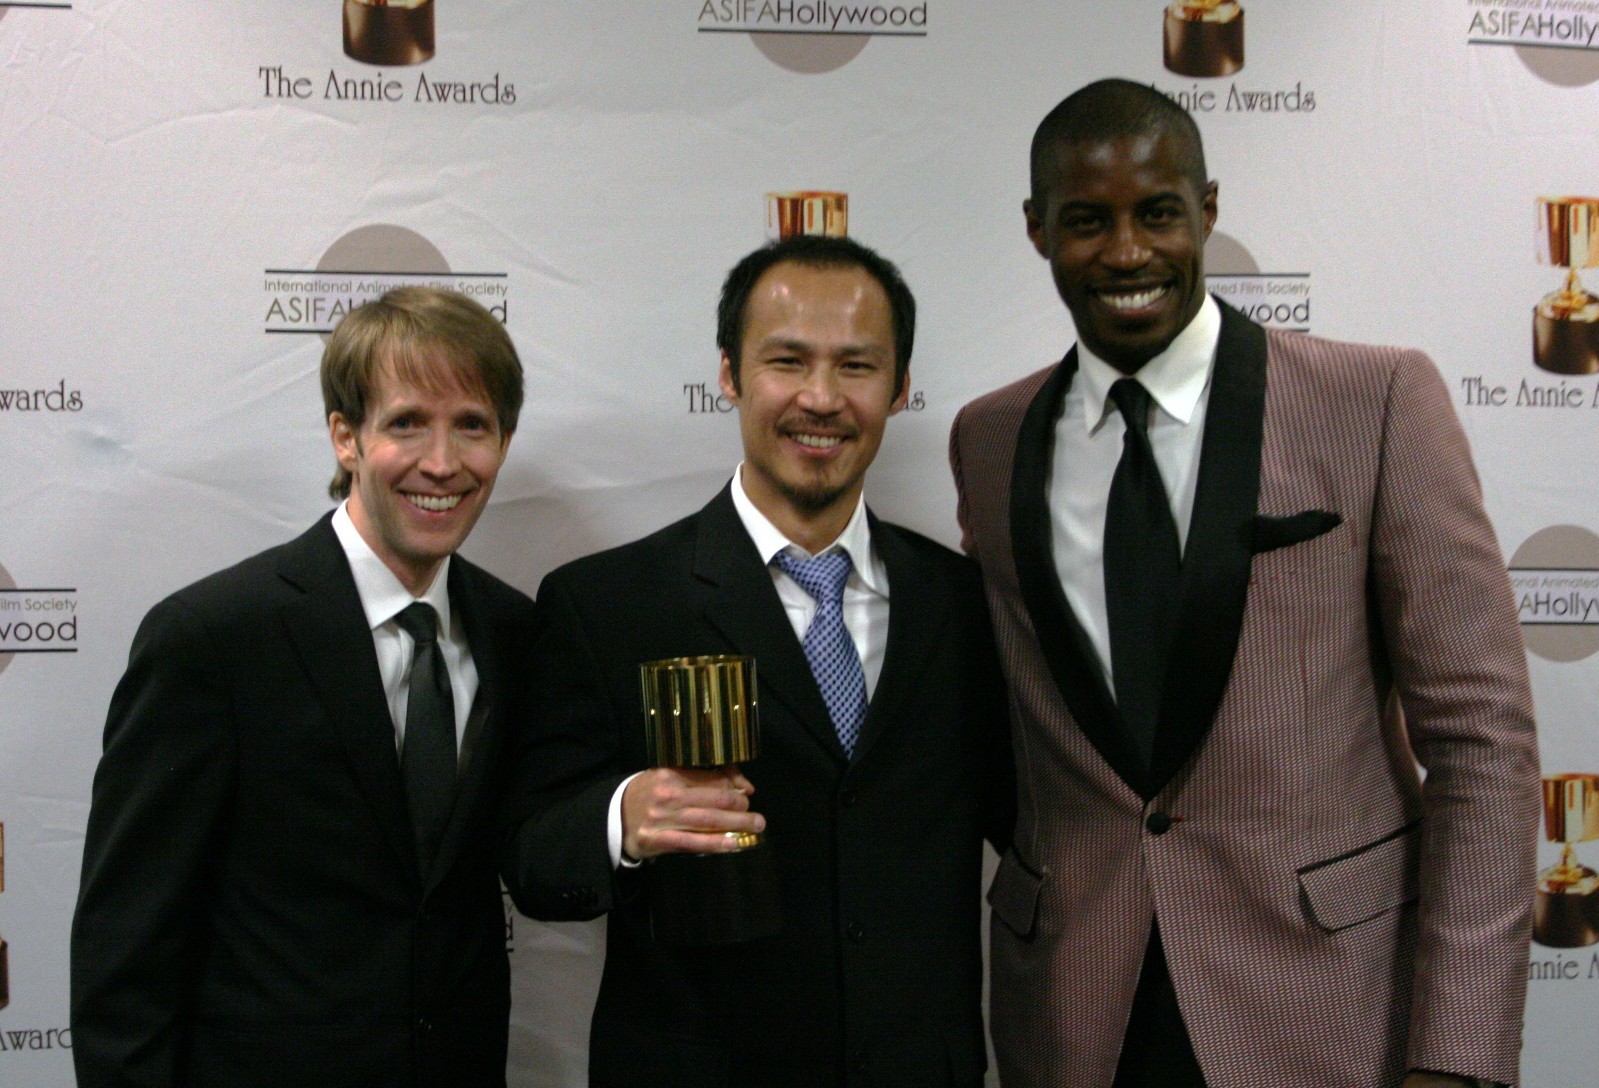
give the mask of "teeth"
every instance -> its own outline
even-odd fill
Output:
[[[841,443],[843,438],[836,436],[830,436],[799,434],[791,436],[800,444],[819,449],[831,448]]]
[[[457,506],[463,497],[459,494],[444,496],[434,496],[410,493],[405,496],[409,501],[423,509],[434,512],[441,512],[450,510]]]
[[[1148,305],[1165,294],[1169,288],[1165,286],[1134,293],[1120,293],[1100,292],[1099,297],[1108,305],[1117,310],[1134,310]]]

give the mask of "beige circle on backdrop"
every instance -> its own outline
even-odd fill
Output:
[[[346,233],[333,243],[318,262],[315,270],[322,273],[354,273],[397,272],[423,274],[449,274],[451,270],[445,257],[432,242],[416,232],[404,227],[390,224],[371,224]],[[329,334],[320,334],[325,343]]]
[[[1249,252],[1235,238],[1218,231],[1212,231],[1204,250],[1204,264],[1206,274],[1219,276],[1236,275],[1253,275],[1261,272],[1258,263]]]
[[[864,50],[870,39],[868,35],[836,35],[828,34],[751,32],[749,37],[758,49],[769,59],[781,67],[798,74],[820,74],[837,70],[853,60]]]
[[[1529,537],[1515,552],[1509,563],[1511,571],[1526,569],[1561,569],[1591,572],[1599,577],[1599,535],[1578,526],[1559,525],[1543,529]],[[1547,660],[1566,663],[1584,659],[1599,651],[1599,626],[1573,625],[1523,626],[1524,640],[1528,650]]]
[[[18,588],[15,581],[2,564],[0,564],[0,589],[11,590]],[[0,653],[0,673],[4,672],[16,655],[9,653]]]
[[[1585,49],[1517,46],[1514,50],[1518,57],[1531,72],[1546,82],[1559,87],[1581,87],[1599,81],[1599,51]]]

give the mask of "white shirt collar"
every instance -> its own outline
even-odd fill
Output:
[[[755,545],[763,563],[769,565],[777,554],[790,549],[801,558],[811,558],[812,554],[788,539],[752,502],[742,486],[742,462],[734,474],[731,492],[736,511]],[[840,549],[849,555],[854,572],[868,589],[880,596],[888,596],[877,565],[872,558],[869,522],[862,496],[846,526],[837,539],[817,555]]]
[[[1162,411],[1185,426],[1190,421],[1212,372],[1221,326],[1220,309],[1208,293],[1196,314],[1165,350],[1148,361],[1137,371],[1136,376]],[[1077,345],[1079,365],[1078,375],[1084,403],[1084,422],[1091,434],[1104,423],[1109,392],[1112,383],[1126,375],[1095,355],[1080,339]]]
[[[450,557],[446,557],[427,592],[416,599],[394,573],[371,548],[354,525],[348,512],[346,499],[336,510],[332,519],[332,526],[346,555],[369,627],[375,629],[392,620],[397,614],[418,599],[433,606],[439,615],[439,631],[451,632],[451,613],[447,586]]]

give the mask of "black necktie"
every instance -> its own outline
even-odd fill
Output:
[[[437,637],[438,616],[432,606],[416,601],[396,616],[396,622],[415,640],[415,651],[409,677],[409,690],[401,762],[401,768],[420,861],[424,871],[431,867],[450,815],[454,799],[457,762],[454,706],[450,680]]]
[[[1104,538],[1104,572],[1111,661],[1117,705],[1131,737],[1148,767],[1152,753],[1171,631],[1169,618],[1176,610],[1180,586],[1180,545],[1170,506],[1147,434],[1150,398],[1143,386],[1132,378],[1122,378],[1109,391],[1126,423],[1123,450],[1110,487]]]

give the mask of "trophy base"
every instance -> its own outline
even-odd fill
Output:
[[[1540,889],[1535,894],[1532,939],[1540,945],[1558,948],[1572,948],[1589,946],[1599,942],[1599,893],[1578,894],[1553,892]]]
[[[1167,11],[1164,24],[1164,66],[1173,73],[1199,78],[1211,78],[1229,75],[1241,70],[1244,65],[1244,16],[1241,11],[1234,19],[1221,23],[1185,19]]]
[[[658,856],[647,861],[651,922],[655,938],[659,943],[682,946],[714,946],[745,942],[778,934],[782,925],[776,870],[771,847],[763,840],[752,846],[724,854],[670,854]]]
[[[434,7],[432,0],[426,0],[414,7],[376,5],[360,0],[345,0],[343,11],[343,48],[346,55],[357,61],[377,66],[404,66],[422,63],[433,57],[435,52]]]
[[[1554,373],[1572,375],[1599,374],[1599,322],[1555,318],[1534,310],[1534,361],[1539,368]]]

